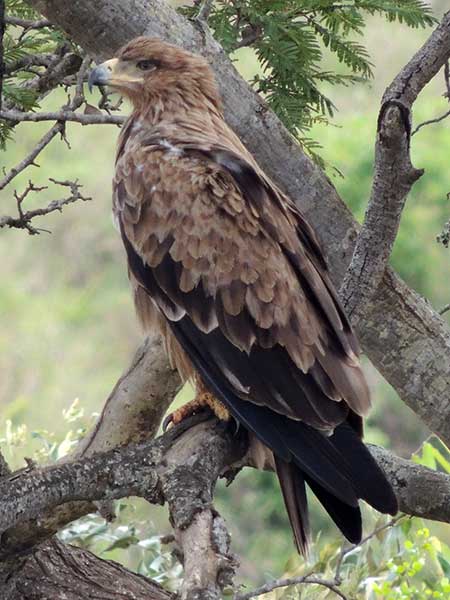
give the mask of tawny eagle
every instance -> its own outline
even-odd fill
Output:
[[[128,260],[128,269],[139,317],[146,328],[158,328],[166,342],[166,349],[183,379],[194,381],[198,393],[193,405],[173,415],[174,421],[193,408],[207,403],[222,420],[231,417],[249,432],[254,449],[263,449],[277,472],[298,551],[306,551],[309,531],[305,485],[309,486],[348,540],[357,543],[361,538],[361,518],[358,500],[363,499],[381,512],[395,514],[398,502],[387,479],[362,441],[362,418],[370,407],[369,390],[358,359],[358,344],[332,284],[317,237],[295,204],[270,180],[225,121],[219,91],[212,71],[205,59],[157,39],[140,37],[126,44],[114,57],[93,69],[89,84],[108,85],[130,99],[134,110],[120,133],[113,186],[113,212],[119,225]]]

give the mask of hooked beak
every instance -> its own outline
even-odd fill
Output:
[[[113,85],[116,77],[114,77],[117,64],[119,62],[117,58],[113,58],[104,62],[97,66],[90,72],[88,80],[88,88],[91,93],[94,85],[102,86],[103,85]]]

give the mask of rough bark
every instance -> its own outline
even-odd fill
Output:
[[[175,531],[186,531],[198,513],[211,508],[213,487],[218,477],[236,464],[245,465],[246,439],[234,433],[233,428],[211,419],[193,426],[201,415],[186,420],[157,439],[96,454],[66,463],[53,465],[8,476],[0,480],[0,532],[35,517],[41,512],[72,501],[108,500],[133,495],[144,497],[151,503],[167,502]],[[401,509],[408,513],[425,518],[450,522],[450,475],[434,471],[410,461],[397,457],[378,447],[370,446],[371,451],[380,462],[400,499]]]
[[[0,481],[0,526],[2,530],[14,524],[26,522],[38,513],[75,499],[91,501],[139,494],[154,503],[167,502],[185,573],[180,595],[185,600],[220,600],[226,588],[232,586],[237,563],[230,550],[230,540],[224,522],[212,506],[214,486],[218,478],[232,468],[246,463],[245,455],[247,444],[245,436],[236,435],[233,429],[213,419],[200,422],[201,415],[176,427],[157,439],[85,457],[71,463],[60,464],[7,476]],[[29,553],[3,555],[0,567],[0,590],[3,598],[10,600],[56,598],[101,598],[105,600],[154,597],[148,594],[160,592],[150,586],[146,592],[145,583],[117,565],[102,562],[87,554],[50,542]],[[371,446],[370,450],[384,469],[397,494],[401,510],[412,515],[450,522],[450,476],[394,456],[382,448]],[[129,589],[129,595],[119,595],[121,589]],[[83,583],[74,584],[74,577],[80,577]],[[112,582],[103,590],[103,581]]]
[[[146,578],[132,573],[115,562],[102,560],[85,550],[72,546],[65,545],[54,539],[35,549],[32,554],[15,560],[14,566],[6,571],[0,567],[0,586],[2,600],[169,600],[175,597],[158,584]]]
[[[93,3],[89,0],[78,0],[68,3],[63,0],[29,0],[34,7],[66,31],[89,52],[102,59],[111,55],[125,42],[139,34],[158,36],[207,56],[215,71],[222,91],[227,119],[267,172],[298,204],[320,234],[335,283],[340,284],[351,258],[357,234],[357,224],[326,176],[301,150],[277,118],[238,74],[220,47],[207,32],[200,30],[179,15],[162,0],[122,0],[99,0]],[[431,309],[424,299],[410,289],[388,268],[358,327],[358,332],[365,351],[374,364],[397,391],[402,399],[446,442],[450,442],[450,331],[440,316]],[[432,67],[424,62],[424,71]],[[417,85],[422,85],[421,75],[417,80]]]
[[[200,415],[185,421],[156,440],[126,446],[79,459],[33,470],[27,470],[7,476],[0,481],[0,532],[13,531],[60,506],[67,507],[69,503],[85,501],[82,507],[93,501],[108,500],[136,495],[156,504],[167,502],[171,521],[186,573],[180,595],[185,600],[220,600],[225,587],[230,586],[238,563],[230,550],[230,539],[223,521],[213,507],[213,493],[216,481],[230,466],[242,460],[247,448],[246,436],[237,434],[229,427]],[[18,557],[17,546],[8,551],[8,537],[3,544],[1,559],[5,583],[7,570],[14,571]]]
[[[450,522],[450,476],[444,473],[436,471],[402,458],[396,456],[381,447],[370,445],[370,451],[386,473],[394,488],[399,504],[400,511],[413,516],[423,517],[435,520]]]
[[[97,452],[105,451],[134,442],[134,443],[153,438],[156,434],[162,418],[180,385],[179,377],[169,364],[162,350],[161,342],[155,338],[148,338],[138,350],[131,364],[113,388],[94,427],[75,449],[72,455],[62,462],[83,456],[90,456]],[[100,508],[91,502],[73,501],[42,512],[35,518],[24,521],[2,534],[0,548],[0,559],[25,551],[50,537],[67,524]]]
[[[346,310],[354,325],[364,316],[367,306],[378,287],[387,265],[399,228],[401,216],[407,196],[412,186],[422,175],[424,171],[414,168],[411,161],[410,150],[412,116],[411,111],[413,103],[422,89],[446,63],[450,54],[450,11],[427,41],[395,78],[384,94],[378,119],[373,186],[363,225],[357,239],[355,250],[341,289],[341,295]]]

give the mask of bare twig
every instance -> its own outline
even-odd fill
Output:
[[[366,536],[358,543],[342,549],[338,556],[335,572],[335,580],[337,585],[341,584],[342,582],[341,572],[342,566],[346,557],[351,554],[357,549],[369,541],[383,531],[391,528],[395,526],[403,519],[407,518],[407,516],[403,514],[399,514],[391,519],[386,523],[375,528],[371,533]]]
[[[10,170],[0,182],[0,190],[4,189],[17,175],[31,165],[33,165],[36,158],[40,153],[52,140],[56,135],[64,133],[64,122],[56,122],[51,128],[39,141],[33,149],[14,167]]]
[[[15,61],[10,63],[6,66],[4,71],[6,75],[10,75],[17,71],[22,70],[29,70],[29,68],[33,66],[44,67],[49,67],[54,59],[54,54],[30,54],[20,58]]]
[[[120,96],[115,103],[111,103],[110,98],[111,93],[109,93],[104,86],[99,86],[99,89],[101,97],[98,103],[98,108],[101,110],[105,110],[111,116],[111,112],[119,110],[123,102],[123,98],[124,97]]]
[[[450,303],[445,305],[437,312],[441,315],[443,315],[447,312],[450,311]]]
[[[233,600],[248,600],[270,592],[276,589],[297,585],[308,584],[313,584],[325,587],[332,591],[340,598],[344,600],[348,600],[347,596],[339,589],[337,584],[334,579],[328,580],[312,575],[303,576],[288,578],[281,578],[263,585],[249,592],[242,594],[238,594],[234,596]]]
[[[446,88],[446,93],[444,94],[450,102],[450,63],[448,59],[444,67],[444,80]]]
[[[45,121],[76,122],[85,125],[113,124],[120,125],[125,121],[125,117],[117,115],[103,114],[85,114],[69,110],[62,109],[58,111],[46,112],[22,112],[13,110],[9,111],[0,111],[0,118],[17,123],[20,122],[41,122]]]
[[[257,588],[248,593],[235,595],[233,600],[250,600],[250,599],[283,587],[290,587],[301,584],[313,584],[328,588],[336,594],[341,599],[347,600],[347,596],[339,587],[342,583],[341,571],[345,558],[381,532],[397,525],[399,521],[405,518],[405,515],[399,515],[389,520],[387,523],[376,528],[369,534],[362,539],[359,543],[346,548],[342,549],[337,558],[335,573],[334,578],[330,580],[323,579],[312,573],[302,576],[278,579]]]
[[[7,25],[11,25],[21,27],[28,30],[33,29],[40,29],[46,27],[51,27],[52,25],[50,21],[46,19],[33,20],[27,19],[23,19],[18,17],[12,16],[6,16],[5,21]]]
[[[21,229],[26,229],[31,236],[43,232],[49,232],[48,230],[34,227],[30,222],[37,217],[47,215],[56,211],[62,212],[62,208],[67,205],[79,201],[87,201],[92,199],[81,194],[80,190],[81,186],[77,181],[58,181],[51,178],[49,180],[58,185],[70,187],[71,193],[69,197],[58,200],[54,200],[45,207],[23,212],[22,204],[30,192],[39,192],[48,188],[46,187],[37,187],[30,181],[23,193],[19,195],[15,190],[14,195],[16,200],[19,217],[6,216],[0,217],[0,228],[7,227]]]
[[[427,120],[421,123],[412,131],[411,136],[415,135],[422,127],[432,124],[440,122],[450,116],[450,110],[445,113],[439,117],[433,119]]]
[[[48,66],[43,73],[38,73],[37,76],[25,82],[22,87],[35,93],[38,100],[44,97],[47,93],[65,82],[66,78],[78,72],[82,61],[79,55],[69,51],[68,45],[63,45],[55,55],[51,55]],[[3,109],[8,110],[17,110],[19,105],[10,100],[4,103]]]
[[[60,111],[49,113],[32,113],[13,111],[0,111],[0,117],[15,123],[22,121],[41,121],[54,120],[58,121],[52,127],[39,141],[30,153],[17,165],[10,170],[0,182],[0,190],[4,188],[21,172],[31,165],[35,164],[35,159],[40,153],[53,139],[59,133],[66,142],[65,133],[65,122],[69,120],[81,122],[97,122],[106,121],[120,123],[120,117],[114,117],[107,115],[84,115],[74,112],[85,102],[83,86],[91,60],[90,56],[85,56],[81,62],[77,76],[74,97]],[[15,219],[11,217],[3,217],[2,226],[27,228],[30,233],[38,233],[29,227],[29,220],[25,226],[24,221]],[[46,209],[38,209],[44,212],[34,214],[46,214]]]
[[[375,156],[374,181],[364,223],[358,236],[353,256],[341,288],[341,295],[345,308],[355,325],[367,309],[374,293],[378,288],[386,268],[398,230],[403,207],[410,189],[424,172],[412,166],[410,155],[411,115],[412,105],[423,88],[447,61],[450,55],[450,12],[448,12],[428,40],[396,77],[384,93],[379,115]]]
[[[201,1],[196,3],[200,4],[200,7],[198,13],[196,17],[197,20],[203,23],[207,23],[210,14],[212,9],[214,0],[200,0]]]

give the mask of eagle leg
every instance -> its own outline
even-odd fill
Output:
[[[163,422],[163,430],[165,431],[169,425],[176,425],[186,418],[208,407],[218,419],[222,421],[228,421],[230,418],[230,413],[221,402],[217,400],[213,394],[205,390],[200,390],[193,400],[185,404],[178,409],[166,416]]]

